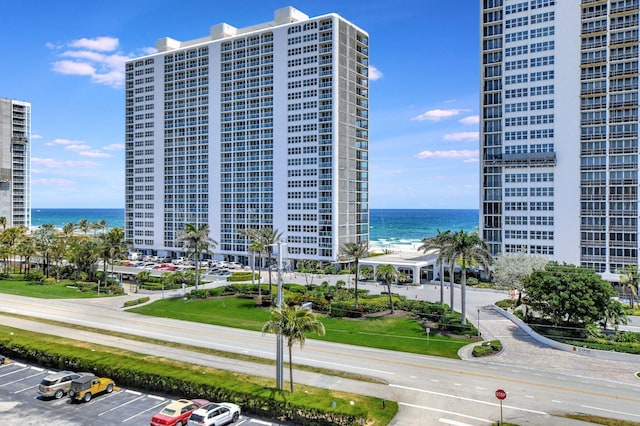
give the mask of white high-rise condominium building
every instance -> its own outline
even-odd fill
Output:
[[[30,142],[31,132],[31,103],[22,101],[0,98],[0,217],[6,218],[6,227],[31,226],[31,199],[30,194],[31,146]]]
[[[605,276],[613,276],[623,265],[638,264],[638,90],[639,0],[481,0],[482,12],[480,147],[481,156],[480,223],[483,238],[489,243],[494,254],[520,252],[541,254],[558,261],[589,267]]]
[[[209,35],[195,40],[181,42],[168,38],[157,40],[157,53],[127,61],[126,67],[126,196],[125,234],[136,250],[146,253],[176,256],[181,250],[174,242],[186,224],[209,224],[212,238],[217,241],[216,256],[247,262],[250,242],[242,233],[248,229],[271,228],[283,233],[285,261],[308,259],[338,262],[340,247],[346,242],[369,241],[368,177],[368,75],[369,39],[367,33],[334,13],[312,18],[291,7],[276,10],[273,21],[244,28],[236,28],[224,23],[212,26]]]

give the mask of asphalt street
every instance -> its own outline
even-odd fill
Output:
[[[494,312],[490,307],[495,301],[509,296],[498,292],[469,290],[467,311],[471,320],[476,321],[479,312],[481,333],[488,338],[499,338],[506,349],[499,355],[479,360],[466,359],[465,351],[461,351],[462,360],[452,360],[320,342],[308,339],[304,350],[294,350],[294,362],[359,373],[380,378],[389,384],[383,385],[349,380],[295,370],[294,381],[316,386],[370,395],[399,401],[400,411],[392,425],[418,425],[444,423],[463,425],[480,425],[497,419],[498,402],[493,394],[497,388],[504,388],[508,395],[504,408],[509,420],[522,425],[568,425],[581,423],[550,416],[554,412],[589,412],[640,421],[640,399],[632,397],[640,390],[640,381],[633,375],[638,369],[638,362],[611,362],[551,349],[537,343],[519,330],[512,322]],[[41,301],[4,295],[0,301],[0,310],[106,328],[129,333],[269,358],[273,358],[273,336],[233,329],[141,316],[122,311],[124,300],[140,297],[140,294],[113,298],[54,301]],[[7,317],[3,317],[4,324],[88,341],[100,342],[145,353],[158,353],[190,362],[275,377],[275,369],[238,361],[232,358],[218,358],[176,349],[160,348],[127,339],[116,338]],[[437,284],[416,287],[394,287],[393,291],[410,297],[439,301],[439,288]],[[361,284],[373,292],[380,291],[384,288],[370,284]],[[181,295],[180,290],[163,296]],[[162,296],[156,293],[152,299]]]

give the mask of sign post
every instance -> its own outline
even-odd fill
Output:
[[[507,398],[507,393],[502,389],[498,389],[494,392],[496,397],[500,402],[500,423],[498,424],[502,425],[503,423],[503,412],[502,401]]]

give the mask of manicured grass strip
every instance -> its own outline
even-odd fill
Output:
[[[581,414],[553,414],[554,416],[573,419],[595,424],[609,426],[640,426],[640,423],[631,421],[616,419],[607,418],[593,415]]]
[[[191,351],[209,355],[234,359],[244,361],[267,365],[275,365],[275,361],[270,359],[254,356],[189,345],[161,340],[135,335],[107,330],[100,329],[57,321],[17,314],[9,313],[0,313],[0,316],[8,316],[68,328],[107,335],[146,343]],[[371,377],[358,374],[294,363],[294,369],[332,376],[340,377],[351,380],[356,380],[370,383],[385,384],[389,384],[385,381]],[[289,362],[284,362],[285,369],[289,366]]]
[[[364,415],[368,418],[367,425],[378,426],[387,425],[397,412],[397,403],[387,400],[383,409],[381,400],[377,398],[325,389],[295,383],[295,390],[293,394],[273,388],[273,379],[249,375],[190,364],[166,358],[141,354],[117,348],[89,343],[0,325],[0,348],[10,353],[15,348],[38,357],[45,353],[51,359],[56,359],[60,362],[73,363],[95,366],[95,373],[99,375],[111,373],[122,375],[121,379],[128,377],[135,381],[136,376],[152,375],[166,378],[168,384],[181,381],[197,384],[215,384],[216,389],[230,389],[234,394],[241,393],[250,394],[298,406],[332,412],[339,412],[358,417]],[[175,395],[192,398],[197,395]]]
[[[29,297],[49,299],[84,298],[106,297],[108,296],[105,292],[99,295],[94,292],[83,292],[74,287],[67,287],[74,285],[73,281],[62,281],[58,283],[49,285],[40,284],[29,282],[22,280],[0,280],[0,293],[10,294]]]
[[[381,318],[347,319],[322,316],[321,321],[325,324],[326,336],[308,335],[307,338],[382,349],[453,358],[458,359],[457,351],[473,340],[461,338],[451,338],[443,336],[430,336],[428,341],[424,330],[419,322],[409,318]],[[254,299],[242,298],[222,298],[202,300],[165,299],[143,306],[133,308],[128,311],[149,315],[197,322],[256,331],[260,331],[264,323],[268,321],[270,316],[269,310],[256,306]]]

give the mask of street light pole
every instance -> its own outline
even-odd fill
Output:
[[[284,382],[283,378],[284,374],[283,349],[283,336],[280,330],[277,335],[276,369],[276,383],[279,390],[284,390]],[[277,244],[278,248],[278,280],[276,306],[278,310],[282,310],[283,299],[282,286],[282,247],[283,243],[280,239]]]
[[[480,328],[480,307],[479,309],[478,307],[477,312],[478,320],[477,318],[478,324],[478,337],[479,339],[481,335]]]

